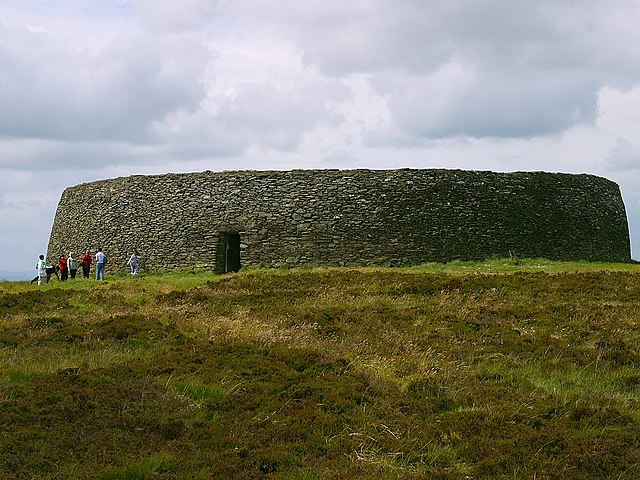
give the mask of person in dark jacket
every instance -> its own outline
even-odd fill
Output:
[[[59,267],[55,266],[51,264],[47,264],[49,265],[46,265],[46,283],[48,283],[52,275],[55,275],[58,281],[60,281],[61,280],[59,275],[58,274]]]
[[[45,267],[45,283],[48,283],[52,275],[55,275],[59,282],[60,278],[58,274],[58,267],[50,264],[46,264]],[[38,280],[38,277],[36,277],[30,282],[32,283]]]

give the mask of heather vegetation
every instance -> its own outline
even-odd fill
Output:
[[[108,278],[106,282],[78,280],[38,287],[27,283],[0,283],[0,479],[183,479],[187,478],[309,480],[358,479],[640,479],[640,267],[635,264],[558,263],[541,260],[496,260],[482,263],[457,263],[400,269],[311,268],[287,270],[252,269],[224,276],[193,272]]]

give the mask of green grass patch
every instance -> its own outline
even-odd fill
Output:
[[[161,454],[150,458],[132,463],[126,467],[118,469],[110,469],[98,476],[98,480],[146,480],[154,476],[162,475],[168,468],[172,459],[170,455]]]
[[[197,404],[201,404],[205,401],[219,399],[227,395],[227,391],[223,387],[215,385],[202,385],[197,379],[185,382],[181,381],[172,381],[170,378],[167,382],[167,386],[179,395],[196,403]]]

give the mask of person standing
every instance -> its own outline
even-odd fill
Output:
[[[90,275],[90,266],[92,263],[92,258],[88,249],[83,256],[82,259],[81,263],[83,274],[84,279],[88,279]]]
[[[70,252],[67,261],[67,265],[71,279],[75,279],[77,274],[78,264],[77,260],[75,256],[75,252]]]
[[[67,261],[66,257],[62,256],[61,256],[59,260],[59,269],[61,277],[61,281],[66,281],[68,278],[68,272]]]
[[[46,264],[46,283],[49,283],[50,280],[52,275],[55,275],[58,281],[60,281],[60,276],[58,275],[58,271],[59,267],[52,264]]]
[[[97,252],[95,257],[96,263],[96,280],[104,280],[104,276],[106,260],[106,256],[100,247]]]
[[[48,283],[48,278],[46,261],[44,259],[44,255],[40,255],[35,266],[36,275],[30,282],[30,285],[37,281],[39,286],[41,283],[41,279],[46,277],[46,283]],[[44,265],[41,265],[41,262],[44,262]]]
[[[38,286],[39,285],[40,286],[45,278],[47,277],[46,268],[46,263],[44,257],[44,255],[39,255],[39,257],[36,265]]]
[[[131,275],[134,276],[138,274],[140,270],[139,263],[139,255],[137,251],[133,251],[135,252],[130,257],[128,262],[131,268]]]

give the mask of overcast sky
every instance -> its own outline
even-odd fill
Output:
[[[635,259],[640,256],[640,95],[640,0],[524,0],[179,0],[0,0],[0,270],[30,270],[39,254],[45,252],[57,203],[65,187],[83,182],[126,175],[210,170],[320,168],[457,168],[501,171],[540,170],[602,175],[620,184],[629,216]]]

